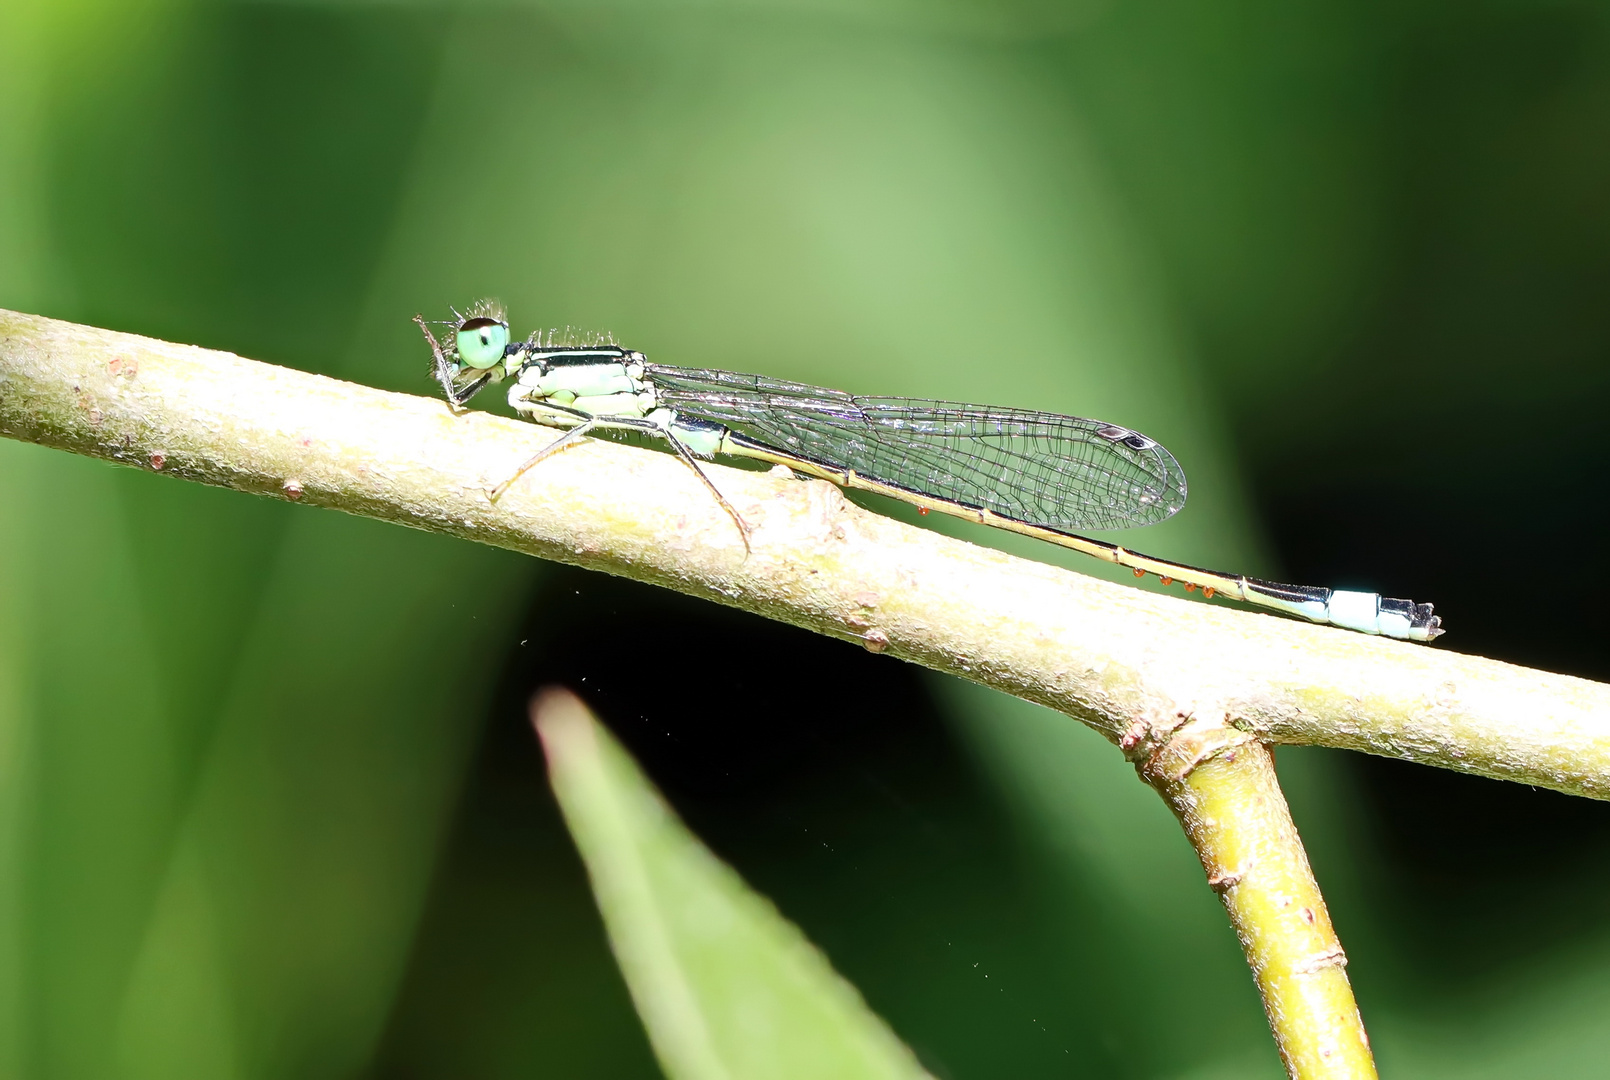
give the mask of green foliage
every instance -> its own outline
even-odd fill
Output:
[[[927,1075],[912,1056],[798,931],[685,829],[621,747],[569,692],[552,691],[533,704],[533,717],[545,744],[554,791],[582,854],[617,957],[665,1071],[672,1080],[719,1078],[919,1078]]]

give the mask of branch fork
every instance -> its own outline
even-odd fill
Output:
[[[1308,1080],[1376,1077],[1376,1071],[1359,1010],[1345,971],[1346,959],[1277,780],[1271,749],[1215,710],[1175,714],[1182,721],[1133,742],[1137,773],[1159,792],[1174,812],[1198,853],[1210,887],[1221,897],[1261,993],[1267,1017],[1288,1075]]]

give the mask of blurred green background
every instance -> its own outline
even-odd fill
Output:
[[[1192,477],[1186,512],[1131,542],[1160,556],[1437,602],[1453,649],[1610,679],[1603,624],[1610,327],[1610,8],[1587,0],[1352,2],[677,0],[607,3],[222,3],[8,0],[0,6],[0,305],[217,348],[393,389],[433,393],[412,316],[492,293],[509,303],[516,334],[547,324],[604,328],[663,362],[761,371],[850,389],[1035,406],[1133,425],[1169,445]],[[1174,821],[1111,747],[1063,717],[895,662],[652,589],[375,523],[185,484],[5,441],[0,444],[0,1077],[644,1077],[656,1075],[522,716],[531,689],[555,679],[581,690],[701,836],[818,943],[938,1077],[1277,1077],[1281,1073],[1234,937]],[[1602,804],[1342,753],[1286,749],[1279,765],[1334,915],[1384,1074],[1395,1077],[1599,1077],[1610,1060],[1610,814]],[[967,538],[1098,573],[1074,556],[955,525]]]

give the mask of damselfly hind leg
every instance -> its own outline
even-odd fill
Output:
[[[664,436],[680,457],[693,471],[736,524],[747,555],[752,553],[749,538],[751,528],[745,520],[717,488],[700,466],[692,451],[668,428],[660,428]]]
[[[695,453],[669,428],[646,418],[611,416],[591,416],[569,407],[527,400],[517,402],[511,393],[511,401],[522,416],[537,423],[557,427],[573,424],[565,434],[529,458],[507,479],[488,493],[494,502],[529,470],[549,457],[579,442],[582,437],[599,428],[638,431],[666,440],[680,458],[694,473],[736,525],[747,556],[752,553],[749,538],[751,527],[719,490],[698,463]]]
[[[572,428],[524,462],[513,474],[488,493],[490,499],[495,502],[524,474],[547,458],[576,443],[598,424],[597,418],[584,422]]]

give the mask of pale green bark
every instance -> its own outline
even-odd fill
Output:
[[[191,479],[397,522],[664,585],[837,637],[1007,691],[1074,716],[1117,742],[1136,725],[1172,725],[1176,717],[1212,713],[1266,741],[1344,747],[1602,798],[1610,797],[1610,686],[1425,647],[1115,585],[892,521],[849,504],[831,484],[711,466],[707,470],[755,530],[748,558],[735,526],[682,463],[666,454],[595,440],[550,460],[493,504],[485,494],[553,432],[484,414],[453,415],[440,400],[388,393],[205,350],[0,311],[0,434]],[[419,357],[398,358],[412,371]]]

